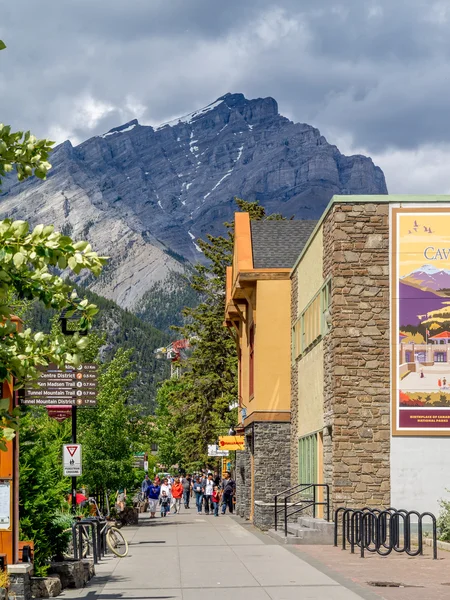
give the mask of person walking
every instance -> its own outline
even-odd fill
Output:
[[[205,514],[209,514],[211,509],[211,515],[213,511],[212,499],[214,488],[214,482],[213,477],[211,473],[209,473],[207,478],[205,482],[204,491],[204,496]]]
[[[219,516],[220,493],[219,487],[220,486],[214,485],[214,488],[212,498],[212,505],[214,509],[214,516],[217,517]]]
[[[162,483],[160,487],[161,487],[161,496],[164,491],[169,500],[168,512],[170,512],[170,503],[172,495],[171,494],[172,486],[169,482],[168,478],[164,478]]]
[[[222,483],[222,514],[225,514],[227,506],[231,515],[233,512],[233,498],[235,490],[235,483],[231,476],[230,472],[228,470],[225,474],[224,479]]]
[[[172,492],[172,501],[171,506],[174,510],[175,514],[181,512],[181,503],[183,495],[183,486],[177,476],[174,481],[171,492]]]
[[[147,495],[149,506],[150,518],[155,518],[155,514],[157,510],[158,505],[158,501],[161,493],[161,487],[151,482],[147,489]]]
[[[183,498],[185,509],[189,509],[190,498],[191,492],[191,477],[188,473],[188,475],[183,477],[182,479],[183,491]]]
[[[161,513],[161,517],[166,517],[170,509],[170,499],[167,495],[166,491],[162,491],[159,500],[160,507]]]
[[[197,476],[193,485],[193,490],[195,494],[196,505],[198,514],[201,514],[202,510],[202,505],[204,490],[201,480],[199,476]]]

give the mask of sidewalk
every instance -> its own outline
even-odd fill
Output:
[[[195,514],[195,508],[178,515],[172,515],[164,519],[149,520],[148,515],[141,515],[139,527],[122,529],[130,543],[130,552],[128,558],[120,559],[109,556],[96,567],[97,575],[83,590],[68,590],[63,593],[63,598],[75,598],[123,600],[343,600],[375,599],[379,597],[349,581],[338,581],[300,558],[296,554],[265,535],[243,526],[234,518],[228,516],[216,518],[212,516]]]

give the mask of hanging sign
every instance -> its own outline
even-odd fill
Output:
[[[63,446],[63,472],[64,476],[78,477],[82,475],[82,452],[80,444],[68,444]]]
[[[230,454],[228,450],[222,450],[215,444],[211,445],[208,445],[208,456],[211,457],[226,457]]]
[[[231,450],[233,451],[238,450],[245,450],[245,440],[244,436],[219,436],[219,450]]]
[[[20,403],[25,405],[64,406],[96,406],[97,400],[97,388],[98,366],[93,363],[82,363],[78,368],[67,364],[65,371],[53,363],[45,367],[38,367],[40,375],[37,381],[31,381],[25,386],[25,390],[19,395]]]

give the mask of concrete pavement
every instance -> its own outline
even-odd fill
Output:
[[[128,558],[120,559],[109,556],[96,567],[97,575],[83,590],[66,590],[62,597],[110,600],[335,600],[350,600],[380,598],[348,581],[338,581],[320,568],[316,568],[267,536],[242,526],[237,519],[227,516],[197,515],[194,508],[180,514],[152,520],[146,515],[141,515],[139,527],[121,529],[131,544]]]

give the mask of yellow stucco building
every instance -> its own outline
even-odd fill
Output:
[[[278,491],[290,486],[290,454],[291,352],[290,348],[291,332],[291,268],[315,225],[315,221],[280,221],[276,220],[250,221],[248,213],[236,213],[233,264],[227,271],[225,323],[236,336],[239,360],[239,421],[246,440],[246,450],[237,454],[238,514],[250,519],[263,528],[267,528],[273,516],[273,496]]]

